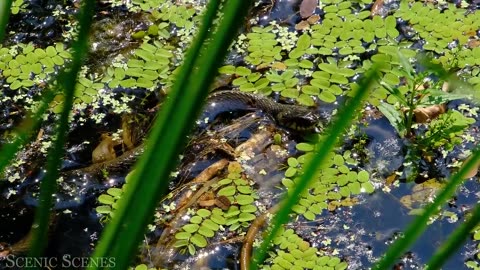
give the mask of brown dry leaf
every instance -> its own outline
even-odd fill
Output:
[[[128,149],[132,149],[134,148],[133,137],[131,128],[131,124],[129,122],[129,117],[128,117],[125,115],[123,115],[122,118],[122,132],[121,137],[122,135],[122,141]]]
[[[322,18],[318,15],[315,14],[306,19],[307,22],[311,25],[316,23]]]
[[[240,163],[236,162],[230,162],[228,166],[228,172],[231,173],[238,173],[242,172],[242,167]]]
[[[302,18],[306,18],[312,16],[315,11],[318,5],[318,0],[303,0],[301,4],[300,5],[300,14]]]
[[[385,185],[387,186],[391,185],[395,182],[398,177],[399,176],[395,173],[392,174],[386,178]]]
[[[469,48],[473,48],[478,47],[480,46],[480,40],[476,39],[472,40],[471,40],[467,43],[467,47]]]
[[[384,0],[376,0],[371,9],[371,12],[370,16],[372,17],[377,16],[377,15],[382,17],[386,16],[385,11],[384,4]]]
[[[358,204],[358,199],[356,198],[346,198],[344,199],[340,202],[342,206],[352,206]]]
[[[215,205],[223,210],[228,210],[231,205],[231,203],[227,196],[220,195],[222,196],[218,196],[215,200]]]
[[[282,62],[275,62],[273,63],[272,63],[271,67],[277,70],[282,70],[282,71],[287,69],[287,66]]]
[[[101,141],[93,151],[92,154],[92,162],[95,163],[100,163],[105,161],[114,159],[116,158],[116,154],[114,148],[114,146],[118,144],[118,143],[114,141],[112,137],[106,134],[102,134],[101,138],[102,140]]]
[[[198,205],[202,207],[210,207],[214,205],[215,205],[216,200],[212,199],[213,200],[208,200],[198,201]]]
[[[44,129],[40,129],[38,133],[37,132],[37,136],[35,142],[39,142],[42,138],[44,134]]]
[[[465,176],[464,179],[467,179],[476,176],[476,175],[478,172],[480,165],[480,161],[478,161],[468,172]],[[464,161],[462,167],[468,162],[471,160],[471,156]]]
[[[302,20],[302,21],[295,25],[295,30],[299,31],[301,30],[305,30],[310,28],[310,24],[305,20]]]
[[[427,107],[414,109],[413,114],[414,112],[416,124],[417,123],[426,123],[436,118],[440,115],[446,112],[446,107],[443,103],[438,105],[434,105]]]
[[[341,203],[337,201],[332,201],[328,203],[327,210],[332,212],[333,211],[334,211],[339,207],[341,206]]]
[[[216,202],[213,192],[209,191],[201,195],[199,199],[198,200],[198,205],[204,207],[209,207],[215,205],[215,200]]]
[[[263,63],[261,64],[257,66],[256,65],[256,70],[260,70],[270,67],[270,64],[268,63]]]

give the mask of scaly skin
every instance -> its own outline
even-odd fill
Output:
[[[313,131],[321,118],[310,109],[306,107],[295,105],[280,104],[269,98],[264,96],[255,94],[229,90],[213,92],[208,98],[207,102],[207,106],[220,107],[221,111],[236,110],[251,110],[260,109],[270,116],[276,121],[278,125],[297,131]],[[87,174],[94,176],[101,176],[104,171],[108,173],[121,170],[128,170],[135,162],[144,151],[144,142],[138,146],[132,149],[127,151],[117,158],[100,163],[96,163],[84,168],[64,172],[63,175],[68,176],[72,175],[79,176]]]

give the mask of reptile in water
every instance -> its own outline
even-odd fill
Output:
[[[211,118],[215,119],[218,114],[225,111],[246,110],[254,111],[260,109],[273,119],[280,126],[296,131],[314,131],[319,123],[320,119],[319,115],[309,108],[297,105],[281,104],[265,96],[237,91],[229,90],[213,92],[208,98],[205,110],[204,115],[208,114]]]
[[[321,119],[319,115],[309,108],[297,105],[280,104],[265,96],[237,91],[229,90],[225,90],[215,92],[209,95],[205,109],[200,119],[211,118],[212,121],[221,113],[228,111],[248,111],[261,110],[273,119],[279,125],[288,129],[301,132],[311,132],[315,130]],[[93,164],[87,167],[64,172],[63,175],[81,175],[88,174],[97,176],[101,176],[103,172],[107,172],[120,171],[126,168],[130,168],[138,158],[144,151],[144,143],[124,153],[120,156],[112,160]]]

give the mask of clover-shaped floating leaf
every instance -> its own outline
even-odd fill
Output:
[[[100,205],[95,208],[96,212],[100,214],[111,214],[112,212],[112,208],[108,205]]]
[[[179,240],[187,240],[191,237],[191,233],[184,231],[183,232],[179,232],[175,234],[175,238]],[[184,243],[183,241],[180,243]],[[185,244],[187,244],[186,242]]]
[[[203,221],[202,226],[207,228],[213,231],[218,231],[220,227],[219,228],[219,224],[218,224],[213,221],[209,219],[207,219]]]
[[[296,145],[296,149],[301,151],[308,152],[313,151],[314,149],[314,145],[307,143],[299,143]]]
[[[236,67],[232,65],[225,65],[227,66],[223,66],[219,68],[218,72],[221,74],[235,74]]]
[[[199,216],[203,218],[206,218],[210,216],[211,215],[211,211],[206,209],[200,209],[195,213]]]
[[[250,221],[255,220],[256,216],[254,214],[250,213],[247,213],[243,212],[239,214],[239,218],[238,221],[241,222],[246,222]]]
[[[283,178],[282,180],[282,184],[288,189],[289,189],[293,188],[295,184],[294,181],[289,178]]]
[[[250,195],[241,194],[237,195],[235,197],[236,202],[240,205],[246,205],[250,204],[254,202],[254,198]]]
[[[253,213],[257,211],[257,207],[255,205],[249,204],[251,205],[244,205],[240,206],[240,211],[243,213]]]
[[[203,225],[199,228],[198,233],[201,235],[207,237],[213,237],[215,234],[215,232],[211,229],[206,226]],[[192,241],[193,243],[193,238]]]
[[[236,194],[236,187],[231,185],[226,187],[225,187],[219,190],[217,193],[218,196],[234,196],[232,195]]]
[[[182,225],[182,229],[186,232],[191,233],[191,234],[195,232],[199,229],[200,226],[197,224],[187,224],[183,226]]]
[[[213,211],[212,216],[210,218],[212,221],[219,225],[224,225],[226,222],[226,220],[224,216],[223,217],[223,213],[219,208],[218,210],[220,211]],[[217,210],[217,208],[213,209],[216,210]]]
[[[297,170],[297,169],[293,167],[289,167],[286,171],[285,173],[285,177],[289,178],[294,176],[295,174],[296,176]]]
[[[253,191],[250,186],[237,186],[237,189],[240,193],[245,194],[251,194]]]
[[[190,223],[196,224],[200,224],[202,221],[202,217],[200,216],[194,216],[190,218]]]
[[[202,235],[198,233],[195,233],[190,239],[191,242],[195,245],[201,248],[206,247],[208,243],[207,242],[206,238]]]
[[[233,182],[234,181],[230,178],[225,178],[221,180],[217,183],[218,186],[227,185]]]
[[[123,193],[123,190],[119,188],[109,188],[107,191],[107,193],[118,199],[119,198],[120,198]]]
[[[115,198],[111,196],[106,194],[103,194],[98,197],[99,202],[105,204],[113,204],[115,202]]]
[[[240,209],[236,206],[231,206],[228,210],[224,215],[225,218],[228,218],[236,216],[241,213]]]
[[[318,95],[320,92],[320,88],[312,85],[304,85],[301,87],[301,91],[306,94],[309,95]]]

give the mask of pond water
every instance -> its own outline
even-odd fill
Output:
[[[387,249],[467,158],[479,141],[478,99],[480,95],[480,16],[476,4],[463,1],[363,1],[257,0],[235,42],[211,89],[255,93],[257,100],[267,96],[278,103],[308,107],[323,120],[316,133],[296,131],[282,125],[268,109],[235,100],[230,97],[209,102],[199,118],[170,183],[170,194],[160,204],[131,267],[141,269],[145,265],[162,269],[242,269],[243,246],[260,243],[260,233],[249,243],[247,235],[262,214],[273,210],[284,192],[292,188],[326,126],[333,119],[337,109],[358,85],[358,79],[375,63],[384,63],[379,83],[374,85],[363,109],[320,170],[318,176],[295,207],[291,220],[276,239],[262,269],[369,269]],[[182,0],[98,1],[90,39],[90,54],[83,67],[76,87],[74,108],[50,225],[47,255],[53,258],[89,257],[125,186],[132,165],[143,152],[143,140],[173,81],[174,75],[199,24],[206,1]],[[79,1],[39,0],[15,0],[5,39],[0,47],[0,80],[2,87],[0,107],[0,146],[10,143],[15,135],[13,129],[36,106],[41,95],[71,58],[70,46],[75,36]],[[12,268],[11,259],[24,257],[29,248],[30,231],[46,159],[63,96],[57,93],[40,128],[0,176],[0,188],[0,267]],[[393,269],[422,269],[431,256],[467,216],[479,199],[478,172],[466,181],[414,245],[398,261]],[[478,239],[473,235],[448,261],[442,269],[465,269],[479,267]],[[418,57],[425,53],[444,68],[457,74],[460,80],[447,82],[421,65]],[[408,97],[417,102],[411,115],[408,109]]]

